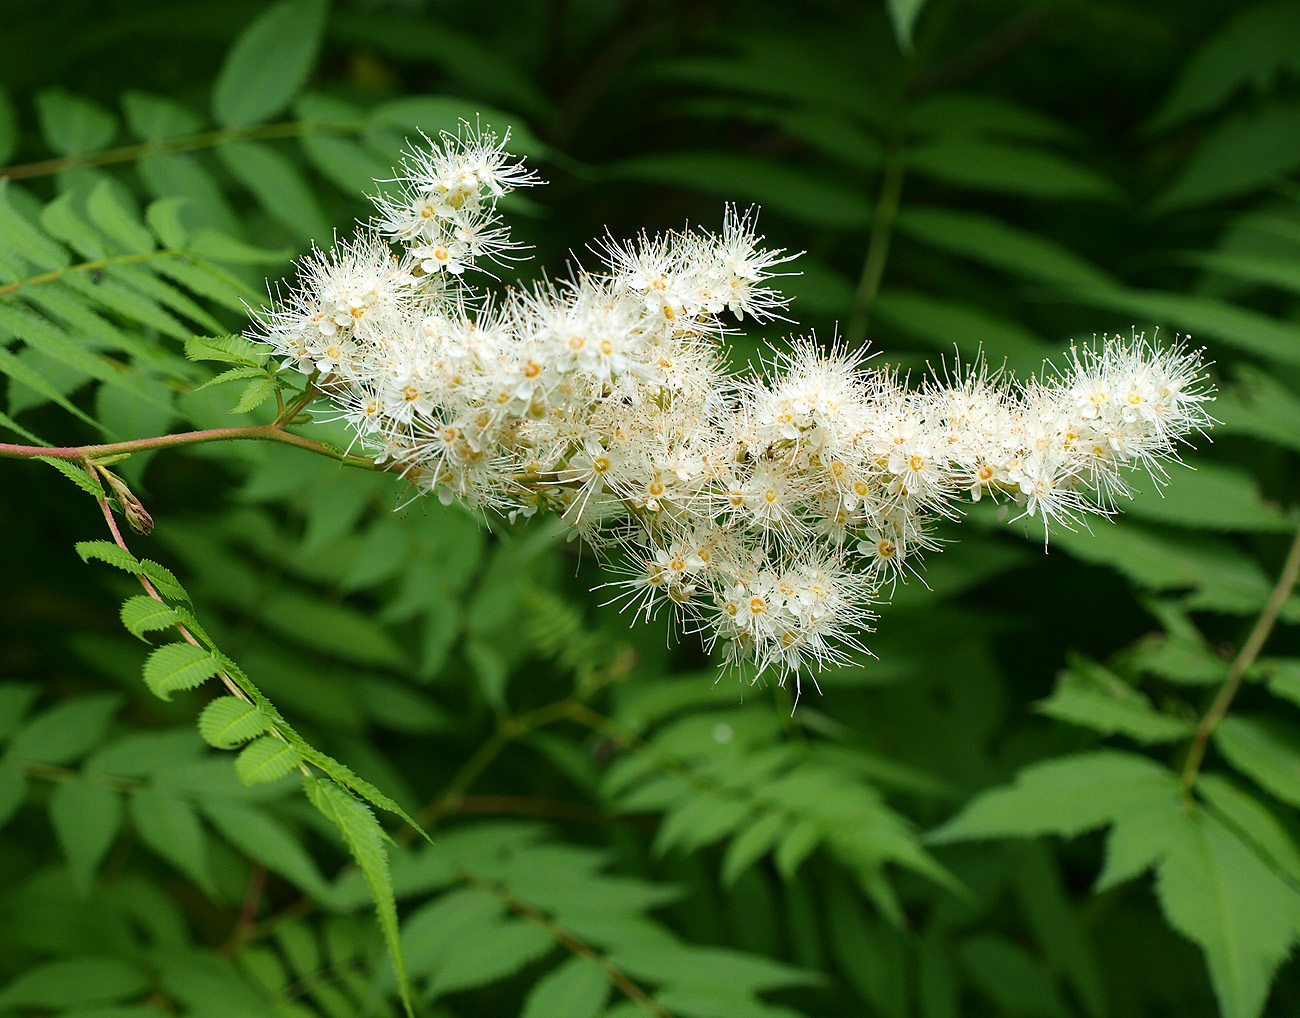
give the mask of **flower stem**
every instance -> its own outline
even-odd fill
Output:
[[[900,204],[905,168],[905,160],[903,148],[899,144],[891,150],[886,161],[880,194],[872,221],[867,251],[845,336],[848,349],[859,349],[866,341],[871,307],[878,293],[882,281],[890,244],[893,226]]]
[[[184,253],[173,249],[162,249],[145,252],[111,256],[65,266],[38,275],[16,280],[0,287],[0,296],[12,293],[26,286],[36,285],[55,281],[75,272],[94,272],[111,266],[137,263],[156,258],[178,258]]]
[[[98,501],[114,541],[121,550],[131,556],[130,550],[125,542],[113,516],[107,497],[100,497]],[[135,573],[136,577],[149,597],[166,607],[166,602],[150,580],[142,573]],[[231,694],[240,699],[246,701],[250,698],[241,690],[224,669],[218,672],[218,676]],[[173,625],[184,641],[196,647],[201,647],[200,643],[183,623],[177,621]]]
[[[369,458],[341,452],[306,437],[284,430],[283,424],[306,404],[302,403],[292,410],[281,423],[202,430],[113,443],[70,447],[49,447],[0,443],[0,458],[25,458],[46,457],[86,462],[124,454],[222,441],[247,440],[266,440],[295,446],[336,460],[345,465],[371,470],[389,469],[389,465],[377,464]]]
[[[571,696],[524,714],[502,719],[491,736],[475,752],[457,772],[445,788],[415,819],[428,832],[444,814],[458,809],[466,791],[509,744],[548,724],[570,717],[580,705],[578,700]],[[396,835],[399,842],[409,841],[415,833],[411,828],[405,828]]]
[[[457,866],[456,875],[467,885],[489,891],[498,897],[512,912],[540,926],[559,944],[573,955],[584,959],[599,969],[614,987],[641,1010],[655,1018],[673,1018],[660,1003],[618,968],[611,958],[579,938],[549,915],[517,897],[507,886],[488,880],[464,866]]]
[[[366,125],[359,123],[330,124],[311,121],[290,121],[251,127],[231,127],[170,139],[154,141],[95,152],[0,168],[0,178],[22,179],[49,175],[67,169],[134,161],[159,153],[172,153],[212,147],[225,143],[244,140],[267,140],[296,137],[314,133],[360,134]]]
[[[1282,608],[1300,576],[1300,532],[1296,533],[1278,580],[1263,610],[1231,665],[1228,675],[1210,707],[1198,724],[1181,777],[1181,785],[1184,795],[1189,795],[1204,758],[1210,736],[1225,716],[1240,686],[1245,674],[1258,657],[1272,632]]]

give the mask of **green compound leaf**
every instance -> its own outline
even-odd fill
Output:
[[[1022,946],[999,934],[977,933],[967,937],[957,945],[956,952],[972,983],[989,1000],[995,1003],[995,1013],[1026,1013],[1044,1015],[1066,1015],[1070,1012],[1043,963]]]
[[[1300,894],[1274,872],[1250,846],[1214,816],[1203,811],[1186,810],[1169,826],[1157,869],[1156,894],[1170,924],[1198,944],[1205,953],[1211,981],[1224,1018],[1256,1018],[1262,1012],[1273,975],[1296,941],[1296,917],[1300,910]]]
[[[988,215],[946,208],[916,206],[901,210],[896,222],[899,230],[927,244],[1022,278],[1046,283],[1110,285],[1115,281],[1102,270],[1050,238],[1021,229]]]
[[[1274,972],[1296,942],[1300,895],[1287,877],[1292,866],[1300,865],[1292,842],[1261,806],[1210,776],[1197,786],[1210,802],[1213,812],[1197,808],[1183,800],[1175,774],[1141,756],[1104,751],[1038,763],[1021,771],[1013,785],[983,793],[951,822],[931,835],[932,842],[1051,833],[1069,836],[1112,823],[1105,868],[1096,885],[1099,892],[1155,867],[1157,894],[1169,924],[1202,947],[1222,1013],[1228,1018],[1258,1018]]]
[[[369,885],[397,979],[404,1006],[408,1015],[412,1015],[411,993],[403,955],[392,880],[384,841],[386,836],[368,807],[334,782],[305,778],[304,787],[309,799],[318,810],[338,828]]]
[[[12,103],[6,90],[0,88],[0,166],[8,163],[12,157],[17,146],[19,137],[16,118]]]
[[[218,749],[232,749],[267,731],[272,721],[255,704],[232,696],[221,696],[210,702],[201,713],[198,722],[199,733],[205,742]]]
[[[1264,804],[1235,785],[1222,775],[1203,773],[1197,779],[1196,790],[1201,795],[1210,811],[1254,847],[1263,857],[1294,882],[1296,886],[1300,886],[1300,850],[1288,832]]]
[[[215,893],[207,855],[206,836],[192,806],[184,799],[157,788],[147,788],[130,795],[129,802],[131,818],[143,842],[161,857],[175,866],[209,894]]]
[[[608,977],[596,964],[586,958],[574,957],[549,973],[536,983],[525,1002],[521,1018],[595,1018],[603,1009],[611,989]]]
[[[89,472],[84,468],[67,460],[48,456],[38,456],[33,458],[54,468],[83,490],[90,494],[99,497],[105,494],[97,476]]]
[[[669,187],[690,189],[758,202],[765,208],[810,225],[835,229],[861,229],[871,220],[872,208],[866,196],[856,189],[776,163],[759,162],[733,153],[700,151],[662,153],[626,159],[606,166],[603,171],[613,179],[643,181]]]
[[[145,633],[168,629],[178,621],[176,611],[155,598],[142,594],[133,596],[123,603],[120,612],[121,619],[126,629],[136,637],[145,639]]]
[[[913,33],[915,24],[927,0],[887,0],[887,7],[896,39],[901,49],[909,53],[913,47]]]
[[[248,786],[276,781],[292,772],[302,760],[289,744],[273,735],[263,735],[246,747],[235,760],[235,770],[240,782]]]
[[[1300,164],[1300,139],[1294,129],[1295,118],[1300,112],[1300,104],[1273,103],[1255,111],[1245,112],[1218,122],[1206,134],[1197,149],[1168,188],[1152,205],[1150,211],[1158,215],[1246,195],[1292,173]]]
[[[1233,714],[1225,717],[1215,729],[1213,737],[1217,748],[1237,770],[1249,777],[1278,798],[1292,805],[1300,805],[1300,732],[1294,726],[1276,719]]]
[[[195,361],[213,361],[250,366],[261,366],[269,359],[263,349],[241,336],[233,335],[211,337],[195,336],[185,342],[185,357]]]
[[[1265,681],[1270,692],[1300,707],[1300,659],[1290,658],[1274,658],[1259,661],[1248,677],[1257,671]]]
[[[199,117],[186,107],[164,97],[129,89],[122,96],[120,101],[130,130],[142,141],[161,141],[198,133],[204,126]]]
[[[721,876],[724,884],[731,887],[738,877],[770,850],[785,832],[790,820],[782,812],[772,811],[761,814],[753,823],[748,824],[742,832],[730,842],[724,856]]]
[[[0,744],[9,739],[20,725],[39,693],[38,687],[12,682],[0,682]]]
[[[322,961],[321,951],[313,932],[306,924],[290,920],[275,923],[275,938],[286,958],[293,973],[300,979],[310,979],[321,967]]]
[[[278,265],[288,262],[294,254],[290,249],[272,249],[254,246],[212,229],[197,229],[188,248],[192,254],[212,261],[233,264],[264,265]],[[265,296],[249,288],[250,297],[255,301],[265,301]]]
[[[806,819],[800,821],[783,835],[775,853],[775,862],[778,870],[786,880],[793,879],[802,863],[818,846],[824,833],[816,820]]]
[[[151,266],[158,274],[170,277],[195,295],[207,298],[231,310],[244,314],[250,304],[254,305],[265,299],[249,286],[216,266],[199,260],[192,261],[178,258],[171,260],[158,260]]]
[[[13,354],[6,348],[0,346],[0,372],[48,400],[53,402],[84,423],[101,432],[106,432],[105,428],[68,399],[65,395],[40,372],[31,367],[29,361]]]
[[[180,250],[187,246],[189,239],[189,232],[180,219],[183,212],[193,201],[185,196],[175,196],[154,201],[148,205],[145,214],[147,224],[164,247]]]
[[[139,161],[136,168],[153,198],[185,198],[191,203],[190,216],[196,233],[189,250],[194,251],[198,244],[199,234],[210,233],[214,230],[239,231],[239,223],[221,185],[199,158],[183,152],[156,152]]]
[[[191,598],[175,576],[170,570],[156,562],[147,559],[140,561],[139,565],[141,573],[151,582],[162,597],[172,601],[183,601],[187,603],[191,603]]]
[[[0,179],[0,249],[17,253],[41,270],[67,266],[71,260],[69,253],[62,245],[54,241],[15,208],[8,193],[9,181]]]
[[[431,996],[440,996],[485,985],[510,976],[553,950],[556,945],[551,933],[539,924],[526,919],[516,919],[468,931],[456,939],[455,949],[447,955],[428,981],[426,992]]]
[[[50,816],[57,836],[68,862],[73,879],[82,894],[89,894],[97,867],[114,840],[121,823],[122,806],[119,794],[102,782],[86,776],[78,776],[56,785],[50,800]]]
[[[956,817],[930,834],[926,840],[933,844],[988,838],[1058,834],[1068,837],[1111,823],[1118,816],[1142,811],[1155,803],[1164,803],[1177,792],[1177,779],[1171,771],[1140,755],[1104,750],[1036,763],[1020,771],[1012,785],[988,790],[975,797]]]
[[[333,891],[321,875],[314,861],[301,844],[282,824],[265,810],[254,808],[209,796],[198,801],[198,806],[221,834],[236,848],[271,871],[280,875],[317,900],[329,902]]]
[[[99,540],[78,542],[75,546],[76,553],[86,562],[96,559],[116,568],[135,574],[141,573],[141,565],[135,557],[117,545],[108,541]]]
[[[1194,728],[1193,722],[1157,712],[1147,697],[1102,666],[1079,658],[1061,677],[1053,694],[1035,705],[1038,712],[1059,720],[1092,728],[1104,734],[1121,734],[1143,743],[1167,742],[1190,736]]]
[[[1183,527],[1195,527],[1217,532],[1241,531],[1291,533],[1296,523],[1277,506],[1264,498],[1258,480],[1247,471],[1224,466],[1209,460],[1197,459],[1189,462],[1190,470],[1179,470],[1163,488],[1143,472],[1135,476],[1131,484],[1135,494],[1135,502],[1125,510],[1136,518]]]
[[[263,404],[272,396],[276,389],[276,378],[266,375],[252,379],[244,388],[235,406],[228,411],[233,414],[242,414],[250,412]]]
[[[83,755],[100,743],[122,702],[122,697],[115,693],[67,699],[36,715],[14,733],[7,752],[8,759],[21,762],[57,765],[65,764]]]
[[[342,786],[360,797],[371,805],[392,813],[402,820],[430,844],[434,843],[429,833],[395,801],[372,784],[361,778],[343,764],[306,743],[299,735],[286,725],[285,729],[292,745],[304,760],[318,767]]]
[[[239,37],[227,55],[213,90],[213,115],[222,126],[240,126],[262,122],[285,108],[304,84],[315,62],[323,33],[328,4],[325,0],[283,0],[264,11]]]
[[[49,444],[29,430],[25,428],[7,414],[0,412],[0,426],[5,428],[20,436],[33,445],[45,445]],[[0,371],[5,370],[1,366]]]
[[[1262,94],[1280,72],[1294,74],[1300,69],[1300,9],[1288,2],[1242,4],[1232,17],[1203,41],[1186,62],[1160,107],[1143,128],[1148,135],[1163,132],[1221,107],[1241,90],[1252,86]],[[1224,6],[1223,12],[1232,11],[1233,6]]]
[[[27,778],[17,766],[7,763],[0,763],[0,829],[9,822],[22,804],[27,792]]]
[[[144,666],[144,678],[151,691],[161,699],[170,700],[174,691],[193,689],[221,671],[222,664],[212,652],[188,643],[177,642],[160,647],[151,654]]]
[[[37,93],[36,104],[42,135],[53,150],[60,155],[78,155],[96,151],[105,147],[111,142],[117,129],[116,117],[93,101],[71,94],[61,89],[53,88]]]
[[[234,381],[252,378],[266,378],[265,371],[258,367],[234,367],[221,372],[195,388],[193,392],[199,392],[214,386]]]
[[[218,146],[217,153],[230,173],[248,189],[267,212],[299,238],[323,240],[330,235],[330,223],[312,187],[293,161],[271,145],[263,142],[237,141]]]
[[[480,103],[442,96],[407,96],[379,104],[369,111],[369,123],[376,128],[390,127],[406,132],[420,132],[432,138],[444,131],[454,134],[461,128],[462,121],[480,125],[484,131],[490,130],[503,139],[508,131],[510,152],[523,156],[534,157],[545,155],[548,149],[518,114],[506,112]]]
[[[1115,200],[1119,190],[1102,176],[1088,168],[1046,149],[1000,141],[949,138],[925,145],[908,153],[908,167],[914,172],[941,182],[971,189],[1010,193],[1040,199],[1088,199]]]
[[[153,235],[138,219],[135,214],[123,205],[119,200],[117,188],[121,186],[110,180],[103,180],[91,193],[87,200],[86,211],[92,223],[103,233],[123,248],[126,252],[139,253],[154,251],[155,245]]]
[[[122,960],[108,957],[81,957],[55,960],[29,968],[0,991],[0,1008],[39,1009],[66,1008],[117,1002],[139,997],[149,990],[149,980],[137,967]],[[108,1014],[114,1009],[108,1008],[94,1013]]]

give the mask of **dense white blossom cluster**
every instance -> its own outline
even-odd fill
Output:
[[[933,522],[957,515],[961,499],[1004,498],[1048,523],[1072,525],[1086,513],[1108,512],[1127,490],[1122,472],[1139,466],[1159,478],[1185,436],[1208,427],[1210,393],[1199,354],[1182,346],[1158,348],[1137,337],[1073,349],[1060,369],[1026,381],[1002,378],[975,364],[911,387],[895,370],[868,367],[859,353],[798,339],[753,378],[727,372],[723,341],[733,322],[778,318],[787,303],[770,284],[787,255],[760,247],[752,218],[729,209],[719,232],[694,231],[599,245],[605,269],[491,299],[466,282],[471,271],[518,256],[496,208],[498,197],[537,180],[494,137],[467,126],[408,157],[391,193],[376,199],[379,215],[354,238],[306,260],[292,295],[263,317],[258,335],[334,401],[364,449],[397,467],[422,491],[515,517],[554,511],[603,556],[616,602],[647,618],[666,607],[729,661],[749,661],[784,678],[848,659],[873,615],[869,606],[934,544]]]

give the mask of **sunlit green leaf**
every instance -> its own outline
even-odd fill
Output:
[[[411,991],[408,983],[387,852],[384,845],[385,836],[370,810],[346,791],[330,781],[319,781],[309,778],[303,783],[309,798],[319,811],[336,826],[361,870],[374,898],[377,913],[407,1012],[411,1014]]]
[[[241,751],[235,762],[236,773],[242,783],[249,786],[275,781],[291,773],[300,764],[300,758],[291,746],[283,740],[272,735],[263,735],[256,739]]]
[[[220,662],[209,650],[187,643],[176,642],[165,645],[152,652],[144,667],[144,680],[151,690],[162,699],[169,700],[175,691],[192,689],[214,676],[221,668]]]

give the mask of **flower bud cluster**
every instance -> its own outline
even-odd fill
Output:
[[[260,337],[332,398],[363,448],[398,467],[419,490],[516,518],[555,512],[609,563],[613,600],[648,618],[665,609],[729,660],[796,676],[849,660],[872,618],[871,603],[936,543],[932,526],[966,499],[1007,499],[1050,524],[1073,525],[1087,513],[1111,512],[1128,468],[1142,467],[1158,478],[1187,435],[1208,428],[1211,392],[1198,351],[1116,339],[1071,350],[1063,368],[1020,383],[972,365],[912,386],[893,369],[867,366],[860,354],[800,338],[751,377],[727,371],[723,341],[734,320],[780,318],[787,302],[770,282],[791,255],[763,248],[752,217],[728,208],[720,232],[694,231],[599,245],[604,268],[492,300],[469,284],[469,272],[519,255],[497,213],[497,198],[536,181],[494,136],[467,128],[410,157],[370,227],[303,263],[297,288],[262,319]]]

